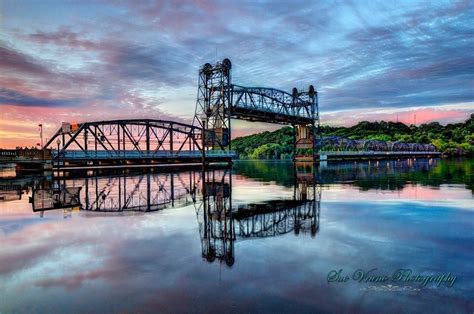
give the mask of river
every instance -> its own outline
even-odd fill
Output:
[[[57,182],[49,176],[14,176],[14,171],[2,171],[0,209],[0,313],[21,312],[55,313],[60,312],[269,312],[442,312],[471,313],[474,309],[474,252],[473,159],[406,159],[322,164],[316,167],[286,162],[254,161],[237,161],[231,169],[184,170],[170,174],[159,170],[132,169],[113,172],[91,171],[67,174]]]

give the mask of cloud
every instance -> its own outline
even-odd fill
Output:
[[[398,108],[400,112],[416,107],[436,107],[474,102],[474,27],[471,22],[474,17],[473,2],[396,4],[392,3],[325,3],[301,2],[290,10],[286,1],[267,3],[246,2],[235,4],[218,1],[189,2],[108,2],[95,6],[77,5],[70,20],[45,12],[30,21],[22,19],[16,10],[7,4],[4,9],[8,16],[4,29],[5,36],[0,48],[0,87],[9,93],[0,100],[0,105],[31,106],[34,102],[50,114],[49,107],[68,108],[69,115],[89,117],[93,107],[106,117],[124,116],[130,118],[141,116],[148,110],[148,114],[156,116],[163,114],[178,120],[193,118],[199,65],[229,57],[233,63],[233,82],[246,86],[269,86],[289,91],[294,87],[302,88],[312,84],[318,88],[322,117],[341,111],[351,110],[370,119],[379,119],[369,111]],[[57,8],[63,12],[73,12],[69,4],[62,4]],[[27,14],[28,4],[23,9]]]
[[[107,69],[111,74],[120,79],[127,79],[152,82],[156,86],[180,86],[187,83],[192,83],[188,80],[189,74],[185,69],[189,69],[189,65],[183,56],[179,51],[174,51],[168,47],[149,47],[142,45],[132,45],[125,43],[121,43],[105,52],[104,58],[107,65]]]
[[[51,77],[51,72],[41,65],[37,63],[25,54],[16,51],[5,47],[0,46],[0,68],[4,74],[17,74],[15,73],[30,74],[37,75],[47,77]]]
[[[2,104],[20,106],[27,106],[25,107],[34,106],[59,107],[76,106],[81,104],[81,99],[45,99],[33,97],[26,95],[16,91],[0,88],[0,103]]]
[[[26,35],[27,39],[42,44],[51,44],[68,47],[72,49],[93,50],[100,50],[101,48],[99,44],[94,41],[81,38],[80,34],[77,33],[64,28],[54,32],[45,32],[41,31]]]
[[[349,126],[354,125],[361,121],[398,121],[408,125],[416,122],[417,125],[436,121],[443,124],[464,122],[472,112],[472,103],[465,103],[461,104],[426,107],[413,107],[402,109],[373,108],[367,111],[361,111],[357,109],[328,112],[323,115],[322,120],[324,125],[340,125]]]
[[[474,14],[462,12],[457,15],[445,14],[447,7],[428,9],[426,14],[422,14],[414,21],[408,13],[388,17],[393,18],[389,24],[370,26],[349,32],[346,39],[350,47],[334,52],[340,59],[344,59],[345,65],[335,68],[323,76],[322,108],[347,109],[355,106],[372,107],[407,107],[415,105],[433,106],[447,103],[473,101],[474,71],[474,57],[470,52],[474,47],[474,38],[467,33],[474,33],[474,28],[468,23]]]

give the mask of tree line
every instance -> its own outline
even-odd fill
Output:
[[[471,114],[470,118],[461,123],[448,124],[443,126],[438,122],[434,122],[418,125],[409,125],[399,122],[385,122],[387,121],[373,122],[363,121],[351,127],[343,127],[321,126],[322,136],[340,136],[356,140],[360,139],[390,141],[397,141],[427,144],[433,144],[438,150],[446,155],[457,156],[472,156],[474,153],[474,114]],[[292,158],[293,137],[293,131],[291,127],[284,127],[273,132],[267,131],[260,133],[238,138],[232,140],[232,149],[238,153],[241,159],[288,159]]]

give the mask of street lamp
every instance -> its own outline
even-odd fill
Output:
[[[62,141],[58,138],[56,142],[57,146],[57,174],[59,178],[59,151],[61,142]]]

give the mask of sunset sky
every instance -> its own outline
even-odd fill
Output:
[[[190,122],[194,113],[197,90],[198,68],[205,63],[230,58],[233,64],[233,83],[246,86],[265,86],[288,90],[315,85],[318,91],[323,124],[338,125],[351,125],[363,120],[397,120],[413,124],[415,113],[417,124],[433,121],[445,123],[464,121],[474,110],[474,1],[446,2],[424,1],[417,3],[413,1],[266,1],[262,2],[212,1],[129,1],[20,1],[0,0],[0,147],[31,146],[39,142],[38,124],[43,123],[45,138],[51,136],[63,121],[77,122],[124,118],[154,118]],[[234,122],[233,137],[276,127],[267,125]]]

